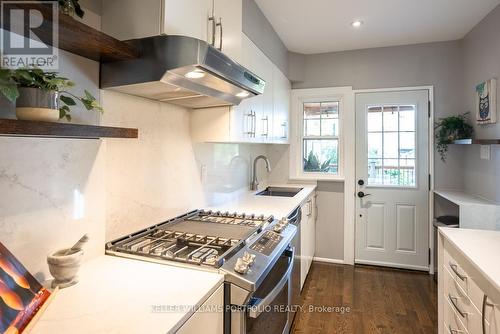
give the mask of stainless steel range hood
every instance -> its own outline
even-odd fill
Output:
[[[238,105],[243,99],[262,94],[265,86],[265,81],[205,42],[194,38],[179,36],[156,36],[128,41],[138,49],[142,55],[138,58],[131,60],[101,63],[100,87],[155,100],[163,101],[190,108],[201,108],[232,105]]]

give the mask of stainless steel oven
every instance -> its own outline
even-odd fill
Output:
[[[230,310],[226,315],[226,334],[254,334],[258,333],[275,334],[285,334],[289,332],[291,324],[292,286],[292,278],[294,270],[295,250],[292,243],[298,229],[286,219],[282,219],[271,227],[248,242],[246,246],[224,264],[221,269],[226,269],[226,303]],[[253,263],[244,274],[240,272],[238,264],[243,258],[252,256],[254,259]],[[238,268],[236,272],[232,268]]]
[[[246,322],[246,334],[259,334],[263,333],[276,334],[288,333],[290,328],[290,319],[289,315],[291,303],[291,280],[294,263],[294,250],[293,248],[284,252],[262,284],[253,295],[250,301]]]

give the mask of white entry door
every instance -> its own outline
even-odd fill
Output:
[[[429,188],[429,90],[418,90],[414,91],[397,91],[356,94],[356,196],[356,247],[355,262],[359,263],[420,270],[428,270],[429,266],[428,200]]]

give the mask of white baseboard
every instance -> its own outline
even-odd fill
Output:
[[[340,264],[344,264],[344,260],[336,259],[325,258],[319,257],[315,257],[314,256],[313,261],[329,263]]]

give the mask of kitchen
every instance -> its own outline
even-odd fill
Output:
[[[500,0],[454,1],[448,0],[373,4],[369,1],[320,1],[316,3],[252,0],[147,0],[80,0],[82,19],[75,8],[58,8],[57,72],[76,84],[66,90],[83,98],[82,104],[70,105],[72,119],[53,122],[25,120],[18,114],[23,98],[22,93],[14,103],[0,96],[0,242],[52,295],[23,331],[37,333],[436,333],[500,333],[500,276],[494,264],[500,245],[498,155],[500,131],[494,120],[480,120],[475,95],[478,83],[486,82],[492,98],[498,90],[493,79],[500,74]],[[74,248],[80,262],[77,275],[54,290],[48,256],[73,244],[87,234],[84,245]],[[434,124],[450,117],[458,117],[469,111],[466,123],[474,132],[444,142]],[[434,228],[435,218],[458,217],[460,228]],[[7,319],[6,302],[2,299],[0,316]],[[489,102],[494,119],[497,107],[493,97]],[[0,280],[9,283],[8,274],[1,271]],[[0,328],[6,332],[9,320],[1,321]]]

